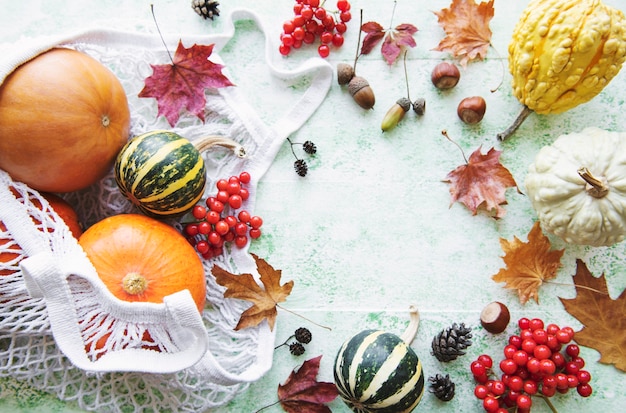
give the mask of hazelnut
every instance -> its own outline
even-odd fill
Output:
[[[460,72],[456,65],[448,62],[441,62],[435,66],[431,74],[431,80],[435,87],[439,89],[448,89],[452,88],[457,85],[460,79]]]
[[[348,84],[348,90],[355,101],[358,105],[365,109],[370,109],[374,107],[375,101],[375,97],[373,92],[366,79],[360,76],[354,76]]]
[[[485,306],[480,315],[481,324],[485,330],[493,334],[498,334],[503,332],[506,328],[510,320],[510,314],[508,308],[501,302],[494,301]]]
[[[479,122],[483,119],[486,109],[486,102],[482,97],[478,96],[474,96],[465,98],[460,102],[457,109],[457,113],[460,119],[464,122],[468,124],[475,124]]]
[[[354,67],[346,63],[338,63],[337,66],[337,80],[339,85],[347,85],[354,76]]]

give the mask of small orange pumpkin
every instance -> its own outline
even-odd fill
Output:
[[[75,238],[81,237],[82,232],[82,227],[80,223],[76,212],[70,204],[60,197],[54,194],[48,193],[40,193],[48,202],[50,206],[56,213],[66,224]],[[10,262],[16,259],[20,256],[18,245],[11,245],[4,251],[0,251],[0,262],[5,263]],[[0,268],[0,276],[6,276],[14,273],[16,271],[5,268]],[[4,250],[3,246],[7,244],[11,239],[7,238],[0,234],[0,249]],[[0,220],[0,233],[6,232],[6,227]],[[37,208],[42,209],[41,203],[36,200],[32,201]],[[40,221],[33,219],[35,225],[39,225]]]
[[[100,278],[113,295],[122,300],[133,302],[145,302],[162,303],[165,296],[187,289],[189,290],[199,311],[204,309],[206,294],[205,276],[202,262],[194,249],[182,235],[172,227],[155,219],[137,214],[120,214],[103,219],[87,229],[79,239],[79,243],[94,266]]]
[[[127,141],[129,134],[130,116],[126,94],[120,82],[110,70],[93,58],[84,53],[66,48],[55,48],[36,57],[15,69],[0,86],[0,167],[9,173],[14,180],[23,182],[37,190],[51,192],[69,192],[84,188],[101,179],[111,168],[118,153]]]

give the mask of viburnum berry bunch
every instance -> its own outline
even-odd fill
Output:
[[[249,197],[249,192],[245,185],[249,183],[251,178],[250,174],[244,171],[237,176],[232,176],[228,179],[219,179],[216,183],[217,194],[208,198],[204,203],[196,205],[190,212],[195,220],[184,225],[184,233],[188,240],[206,260],[221,255],[225,244],[233,242],[237,248],[244,248],[250,239],[258,239],[261,235],[261,227],[264,221],[258,216],[253,216],[246,210],[242,208],[243,204]]]
[[[344,34],[347,29],[346,23],[352,19],[350,9],[351,5],[348,0],[338,0],[336,4],[337,10],[329,11],[324,7],[326,0],[295,0],[294,10],[294,17],[284,22],[280,37],[281,41],[278,51],[284,56],[289,55],[293,49],[298,49],[304,44],[314,44],[319,37],[318,54],[323,58],[329,57],[331,46],[340,47],[344,44]]]
[[[486,354],[481,355],[469,365],[476,382],[474,393],[477,398],[482,400],[484,410],[491,413],[507,413],[511,407],[518,413],[529,413],[535,397],[543,398],[553,411],[557,412],[549,398],[557,393],[566,393],[575,387],[580,396],[587,397],[592,394],[592,388],[590,384],[591,376],[589,372],[583,369],[585,362],[579,353],[579,346],[571,342],[575,334],[571,327],[560,327],[553,323],[544,327],[544,322],[539,318],[522,318],[518,320],[519,334],[510,336],[508,342],[503,351],[505,357],[498,363],[502,374],[498,376],[493,370],[493,358]]]

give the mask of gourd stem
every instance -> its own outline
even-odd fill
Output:
[[[503,132],[498,134],[497,137],[498,140],[503,141],[512,135],[521,125],[524,121],[533,111],[526,106],[524,106],[522,110],[511,126],[510,126]]]
[[[145,277],[138,273],[134,272],[130,272],[123,277],[122,282],[122,288],[127,294],[134,295],[139,295],[144,293],[147,287],[148,283]]]
[[[402,334],[401,339],[408,345],[413,341],[416,335],[420,321],[420,317],[419,312],[416,306],[412,305],[409,307],[410,317],[410,321],[408,326],[404,333]]]
[[[580,167],[577,172],[581,177],[587,184],[587,193],[592,196],[596,198],[601,198],[607,195],[609,191],[608,186],[601,180],[597,178],[585,167]]]
[[[240,158],[245,158],[247,155],[245,148],[240,144],[227,137],[216,135],[209,135],[204,137],[203,137],[193,143],[195,148],[200,152],[204,152],[213,146],[221,146],[232,150],[235,155]]]

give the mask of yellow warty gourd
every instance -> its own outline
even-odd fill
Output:
[[[621,11],[604,4],[599,0],[531,0],[515,27],[509,49],[509,69],[512,75],[512,87],[514,96],[524,105],[524,109],[514,124],[509,129],[497,136],[502,139],[513,133],[531,112],[542,114],[557,114],[573,108],[592,99],[618,74],[626,57],[626,19]]]

